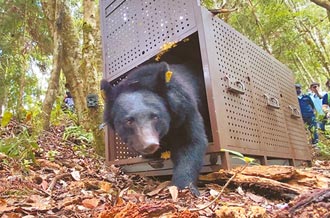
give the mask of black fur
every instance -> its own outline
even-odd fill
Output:
[[[198,195],[198,190],[196,184],[199,172],[203,164],[203,159],[208,141],[205,132],[203,120],[198,108],[200,102],[198,97],[201,92],[199,83],[193,65],[169,65],[165,62],[145,65],[137,68],[128,74],[127,78],[122,81],[116,86],[111,86],[105,79],[101,83],[101,87],[106,93],[106,104],[104,117],[105,121],[112,126],[122,139],[128,146],[141,153],[152,151],[157,143],[152,142],[152,148],[148,149],[142,143],[134,142],[139,140],[136,134],[144,128],[151,139],[155,134],[163,142],[158,150],[164,150],[169,149],[171,152],[171,158],[174,164],[174,171],[172,179],[173,184],[180,188],[189,187],[194,194]],[[167,83],[165,80],[165,72],[169,70],[173,72],[171,80]]]

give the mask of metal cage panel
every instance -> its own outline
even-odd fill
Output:
[[[273,65],[276,72],[277,79],[279,86],[280,90],[280,94],[283,105],[282,110],[284,111],[287,128],[288,133],[294,158],[302,160],[307,159],[307,160],[311,159],[311,151],[310,147],[307,142],[306,137],[306,131],[301,117],[296,117],[292,110],[300,111],[299,104],[298,104],[294,86],[291,84],[294,84],[294,80],[292,76],[291,71],[284,65],[280,62],[274,58]]]
[[[208,56],[211,57],[210,61],[213,66],[211,74],[213,93],[215,104],[215,111],[222,113],[217,115],[217,119],[219,130],[219,135],[221,147],[234,150],[238,149],[245,153],[259,153],[259,146],[261,142],[259,137],[260,133],[257,116],[253,99],[253,87],[250,72],[248,66],[247,52],[246,45],[246,40],[239,33],[217,18],[213,17],[211,20],[212,29],[205,31],[211,31],[206,33],[212,35],[212,40],[207,41],[210,45],[210,47],[214,46],[216,48],[211,50]],[[241,85],[242,91],[229,88]]]
[[[112,80],[148,59],[152,57],[161,51],[163,45],[168,42],[174,42],[179,41],[196,31],[193,9],[193,5],[186,1],[164,0],[104,0],[100,2],[101,6],[101,18],[103,34],[104,64],[104,78],[108,80]]]
[[[266,154],[270,156],[272,155],[276,156],[279,155],[283,157],[288,157],[292,156],[286,123],[282,107],[285,107],[280,96],[280,91],[278,81],[276,78],[277,73],[273,66],[274,61],[270,55],[260,48],[252,43],[247,43],[248,50],[248,54],[254,87],[254,99],[256,106],[261,134],[261,149],[266,151]],[[268,100],[272,100],[275,101],[273,105],[268,105]]]

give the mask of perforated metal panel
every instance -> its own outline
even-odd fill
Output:
[[[280,155],[283,157],[288,157],[292,156],[291,151],[290,142],[288,137],[288,133],[286,125],[286,122],[282,108],[285,107],[280,96],[279,84],[276,78],[277,73],[273,65],[273,61],[272,57],[259,47],[251,43],[247,43],[248,54],[254,89],[254,96],[253,96],[256,106],[260,128],[261,136],[261,144],[260,149],[265,150],[267,155],[272,156]],[[273,99],[272,98],[278,101],[274,107],[267,105],[267,100]]]
[[[114,145],[115,145],[114,150],[115,151],[114,156],[115,154],[115,159],[125,159],[125,158],[138,156],[138,154],[137,153],[130,150],[128,148],[125,144],[125,143],[122,142],[120,138],[117,134],[115,134]]]
[[[295,159],[300,159],[302,160],[307,159],[311,159],[311,152],[310,147],[307,143],[306,138],[306,133],[303,122],[301,116],[296,117],[294,111],[300,111],[299,105],[297,99],[294,86],[293,87],[294,81],[291,72],[287,67],[277,60],[273,58],[273,66],[276,72],[277,79],[279,86],[280,90],[280,94],[282,105],[282,109],[285,114],[286,125],[290,141],[292,147],[292,151]]]
[[[204,71],[210,75],[211,93],[212,103],[214,107],[214,115],[217,121],[214,125],[217,131],[214,137],[219,139],[220,148],[224,148],[238,151],[249,154],[271,157],[309,159],[309,155],[304,156],[308,149],[300,118],[294,118],[291,114],[291,108],[293,107],[299,110],[297,98],[294,91],[293,74],[274,58],[221,20],[213,16],[206,9],[201,9],[201,22],[197,22],[203,56]]]
[[[229,26],[217,18],[213,17],[211,21],[212,23],[212,35],[213,40],[209,42],[215,46],[214,53],[208,56],[213,57],[212,62],[216,63],[212,69],[212,80],[214,92],[213,95],[217,96],[214,100],[216,103],[216,111],[223,114],[217,114],[217,119],[220,131],[220,140],[222,145],[226,148],[234,150],[238,149],[244,152],[254,153],[259,150],[260,140],[260,136],[258,121],[253,98],[253,87],[251,81],[251,76],[248,67],[247,57],[246,40]],[[231,91],[229,88],[237,85],[242,86],[242,93],[235,91]]]
[[[103,34],[104,64],[104,79],[112,80],[157,54],[165,43],[179,41],[192,33],[196,31],[193,9],[193,5],[188,1],[166,0],[104,0],[100,2],[101,6],[101,18]]]

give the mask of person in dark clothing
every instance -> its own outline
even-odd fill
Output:
[[[318,138],[317,125],[315,113],[315,106],[310,96],[302,93],[300,84],[295,84],[296,91],[298,98],[300,108],[302,117],[304,122],[307,126],[309,131],[310,131],[312,140],[311,144],[317,144],[318,142]]]

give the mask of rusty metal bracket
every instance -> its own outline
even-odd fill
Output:
[[[267,106],[277,109],[281,108],[280,107],[279,101],[278,99],[274,97],[270,97],[266,94],[264,94],[264,95],[267,100]]]
[[[301,117],[301,113],[300,110],[295,107],[291,105],[287,106],[291,109],[291,116],[294,118],[300,118]]]
[[[225,78],[228,82],[228,91],[239,94],[244,94],[245,92],[245,87],[244,83],[243,83],[239,81],[231,81],[229,77],[227,76],[225,76]]]

